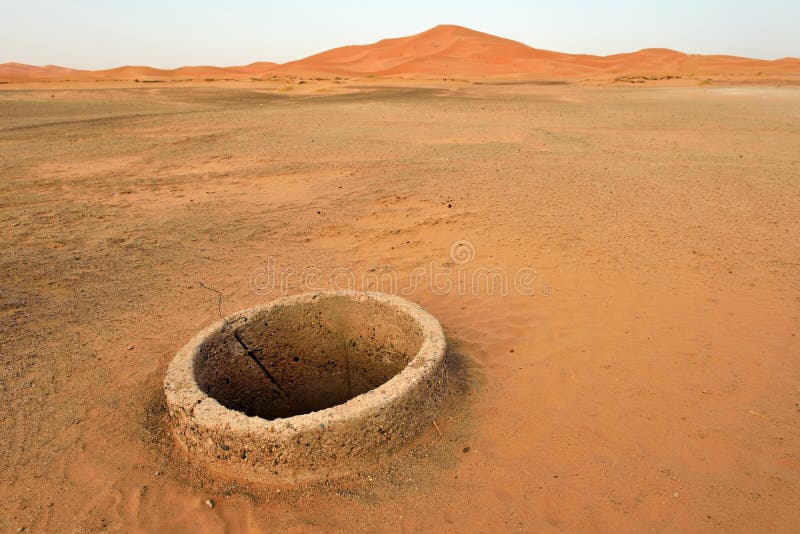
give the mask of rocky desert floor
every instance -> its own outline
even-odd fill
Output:
[[[0,91],[0,520],[2,532],[172,531],[176,532],[353,531],[794,531],[800,523],[800,87],[643,87],[413,83],[391,87],[373,79],[364,85],[164,84],[3,85]],[[219,316],[217,288],[224,314],[314,287],[366,282],[369,289],[399,292],[439,317],[450,342],[451,378],[447,404],[435,426],[390,461],[345,478],[297,487],[260,487],[217,477],[188,462],[173,441],[165,417],[162,375],[177,350]]]

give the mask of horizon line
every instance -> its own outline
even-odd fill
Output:
[[[388,40],[413,38],[440,28],[455,28],[517,43],[534,50],[559,53],[572,56],[579,56],[605,58],[654,50],[659,50],[681,54],[686,56],[715,57],[724,57],[771,62],[775,62],[787,60],[800,60],[800,56],[787,56],[771,59],[724,53],[704,53],[686,52],[676,48],[664,47],[646,47],[631,51],[623,51],[605,55],[585,52],[566,52],[535,47],[521,41],[455,24],[439,24],[417,33],[398,37],[385,37],[378,40],[366,43],[354,43],[340,45],[284,62],[279,62],[266,59],[259,59],[246,63],[227,65],[201,64],[182,64],[172,67],[155,66],[144,63],[115,64],[114,66],[94,68],[75,67],[50,63],[41,65],[17,61],[13,59],[0,63],[0,65],[18,65],[26,67],[43,68],[59,68],[80,71],[93,72],[111,70],[123,68],[146,68],[165,71],[171,71],[183,68],[198,68],[203,67],[225,69],[248,67],[260,63],[267,63],[282,66],[292,63],[299,62],[312,57],[332,51],[350,47],[372,46]]]

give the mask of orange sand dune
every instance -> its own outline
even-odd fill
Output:
[[[106,70],[96,71],[83,71],[82,78],[89,79],[128,80],[132,79],[149,80],[167,80],[197,78],[206,79],[235,79],[246,78],[274,68],[277,64],[269,62],[257,62],[244,66],[226,67],[204,66],[186,66],[169,70],[140,66],[129,66]]]
[[[9,62],[0,64],[0,82],[31,81],[49,81],[55,79],[66,79],[75,77],[82,71],[51,65],[41,67],[28,65],[19,63]]]
[[[533,67],[537,71],[550,70],[550,64],[571,58],[568,54],[533,49],[521,43],[456,26],[443,25],[411,37],[387,39],[371,45],[346,46],[276,67],[275,72],[298,74],[326,73],[348,75],[396,75],[417,74],[440,75],[497,75],[530,72]],[[539,63],[533,66],[532,61]]]
[[[36,67],[14,63],[0,64],[0,81],[123,80],[161,81],[187,79],[238,79],[276,75],[309,76],[351,76],[456,77],[472,79],[491,78],[559,78],[563,79],[612,78],[621,76],[790,75],[800,75],[800,59],[792,58],[771,61],[719,55],[691,55],[669,49],[653,48],[636,52],[603,56],[561,53],[533,48],[519,42],[453,25],[442,25],[413,36],[383,40],[373,44],[346,46],[280,65],[273,63],[261,62],[239,67],[183,67],[171,70],[129,66],[97,71],[82,71],[52,66]]]
[[[667,49],[647,49],[632,53],[603,56],[560,53],[533,48],[521,43],[457,26],[443,25],[410,37],[384,40],[371,45],[347,46],[279,66],[273,72],[306,75],[325,73],[351,76],[368,75],[388,76],[397,75],[424,75],[468,77],[515,76],[586,77],[631,74],[649,74],[678,75],[723,73],[730,74],[755,74],[759,72],[775,74],[800,74],[800,60],[791,58],[775,61],[756,60],[727,56],[712,56],[690,55]]]
[[[277,64],[269,62],[256,62],[248,65],[229,67],[199,66],[189,66],[172,69],[160,69],[144,66],[127,66],[96,71],[72,69],[55,66],[40,67],[16,63],[8,63],[0,64],[0,82],[62,81],[69,81],[122,80],[165,81],[187,79],[239,79],[252,77],[274,68]]]
[[[143,66],[125,66],[111,69],[94,71],[87,71],[80,77],[84,79],[92,78],[104,80],[119,80],[142,79],[168,79],[173,77],[173,71],[164,69],[159,69]]]

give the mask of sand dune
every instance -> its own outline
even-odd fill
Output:
[[[106,81],[119,80],[164,81],[188,79],[246,79],[272,69],[278,65],[270,62],[256,62],[248,65],[229,67],[199,66],[187,66],[174,69],[160,69],[144,66],[126,66],[95,71],[72,69],[49,65],[42,67],[27,65],[19,63],[8,63],[0,64],[0,82],[64,81]]]
[[[789,58],[777,61],[768,61],[726,56],[691,55],[668,49],[647,49],[632,53],[603,56],[561,53],[533,48],[521,43],[457,26],[443,25],[410,37],[384,40],[371,45],[342,47],[277,67],[274,72],[301,74],[377,75],[381,76],[406,75],[461,76],[471,78],[498,76],[534,76],[567,77],[643,74],[680,75],[721,73],[734,74],[778,73],[800,74],[800,60]]]
[[[12,62],[0,64],[0,82],[35,81],[48,81],[56,79],[66,79],[76,77],[81,71],[52,65],[42,66],[34,66]]]
[[[351,75],[392,75],[415,74],[450,75],[495,75],[552,71],[552,66],[559,61],[569,61],[570,55],[531,48],[521,43],[456,26],[438,26],[423,33],[409,37],[384,40],[371,45],[348,46],[321,53],[298,61],[287,63],[276,68],[276,72],[301,73],[324,72]]]
[[[0,81],[125,80],[230,79],[277,75],[308,76],[347,76],[458,77],[471,79],[494,78],[610,78],[624,76],[784,75],[800,75],[800,59],[792,58],[771,61],[721,55],[692,55],[669,49],[655,48],[606,56],[561,53],[533,48],[522,43],[453,25],[442,25],[416,35],[383,40],[373,44],[346,46],[280,65],[274,63],[260,62],[238,67],[217,67],[209,66],[183,67],[171,70],[129,66],[97,71],[84,71],[52,66],[38,67],[13,63],[0,64]]]

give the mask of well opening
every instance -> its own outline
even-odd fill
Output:
[[[379,387],[403,370],[419,351],[423,341],[423,334],[419,322],[395,308],[376,302],[360,302],[345,296],[323,296],[269,308],[246,317],[229,320],[225,327],[208,337],[195,354],[193,367],[196,382],[201,390],[227,408],[269,420],[305,414],[345,403],[350,399]]]

